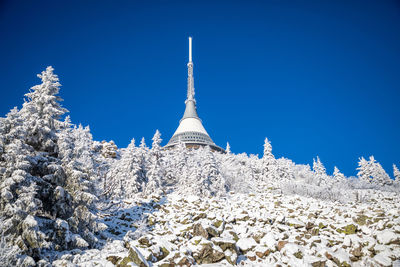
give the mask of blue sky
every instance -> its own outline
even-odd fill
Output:
[[[298,163],[310,163],[318,154],[330,174],[335,165],[347,175],[355,175],[358,158],[373,155],[391,175],[393,163],[400,164],[400,3],[395,1],[270,1],[0,1],[0,116],[4,116],[12,107],[22,105],[24,95],[31,86],[40,82],[35,75],[51,64],[63,85],[60,94],[73,122],[90,126],[95,140],[114,140],[119,147],[126,147],[132,137],[139,141],[143,135],[149,143],[156,129],[160,130],[165,144],[174,132],[183,113],[186,90],[187,36],[193,36],[193,54],[195,83],[198,112],[205,127],[216,144],[224,147],[229,140],[233,152],[261,153],[264,137],[271,139],[274,155],[287,157]]]

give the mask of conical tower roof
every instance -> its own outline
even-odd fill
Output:
[[[188,74],[187,97],[185,102],[186,108],[183,116],[177,129],[168,143],[165,147],[171,147],[177,145],[180,141],[186,144],[186,146],[209,146],[213,149],[219,151],[225,151],[216,145],[212,140],[202,124],[202,122],[197,113],[196,103],[194,90],[193,68],[192,55],[192,39],[193,38],[189,37],[189,51]]]

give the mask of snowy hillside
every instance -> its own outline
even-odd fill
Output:
[[[369,159],[360,158],[357,177],[345,177],[336,167],[330,176],[319,158],[314,159],[313,166],[297,164],[286,158],[275,159],[269,140],[265,139],[263,156],[231,153],[228,144],[224,155],[207,147],[189,151],[182,142],[173,149],[162,149],[160,132],[156,131],[149,148],[143,138],[138,146],[133,139],[128,148],[118,148],[113,141],[94,141],[88,127],[74,125],[68,116],[62,119],[67,110],[62,107],[58,95],[60,85],[52,67],[48,67],[39,77],[43,83],[31,88],[21,109],[15,108],[0,120],[0,266],[161,266],[194,265],[315,266],[389,266],[400,264],[400,172],[394,164],[392,179],[372,155]]]
[[[184,197],[175,193],[163,197],[155,195],[116,204],[105,213],[101,214],[102,220],[109,228],[104,235],[108,241],[98,249],[74,252],[68,252],[55,262],[55,266],[66,266],[71,263],[87,266],[111,266],[116,263],[123,265],[131,261],[140,266],[168,266],[200,264],[226,265],[243,264],[266,266],[286,265],[295,266],[375,266],[379,264],[389,267],[400,254],[400,241],[399,196],[394,193],[373,193],[374,201],[365,204],[355,205],[351,203],[341,204],[293,195],[283,195],[279,189],[265,188],[264,192],[257,192],[253,194],[229,193],[225,198],[214,198]]]

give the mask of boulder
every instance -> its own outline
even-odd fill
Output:
[[[224,251],[228,249],[235,251],[236,249],[236,243],[235,241],[231,239],[219,238],[212,238],[212,242],[216,245],[218,246]]]
[[[229,249],[224,252],[225,254],[225,258],[230,264],[235,265],[236,265],[238,257],[238,256],[235,250],[234,250]]]
[[[123,258],[117,265],[119,267],[124,267],[131,266],[131,262],[135,263],[137,266],[142,267],[149,267],[149,264],[144,257],[139,251],[139,250],[134,247],[130,247],[132,248],[129,248],[129,252],[128,256]]]
[[[400,243],[399,235],[390,230],[385,230],[377,233],[377,239],[380,244],[388,245],[389,244]]]
[[[271,250],[267,247],[258,245],[254,250],[255,250],[255,254],[260,258],[264,258],[268,256],[270,254]]]
[[[111,256],[107,256],[106,259],[107,260],[111,262],[112,264],[117,265],[117,264],[122,258],[118,256],[110,255]]]
[[[375,255],[373,259],[377,263],[381,266],[392,266],[392,260],[384,253],[380,253],[376,255]]]
[[[240,238],[236,244],[240,250],[244,252],[244,253],[256,247],[257,245],[256,241],[252,238]]]
[[[201,236],[207,239],[208,237],[208,232],[204,229],[200,223],[197,223],[193,225],[193,236]]]
[[[206,264],[215,263],[220,261],[225,258],[225,254],[224,253],[214,249],[212,245],[213,244],[203,244],[201,249],[197,252],[193,253],[193,258],[196,260],[197,264]]]
[[[279,241],[277,245],[277,250],[280,251],[281,251],[281,249],[289,242],[287,241]]]

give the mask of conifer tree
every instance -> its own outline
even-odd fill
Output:
[[[362,156],[360,159],[359,163],[359,167],[357,168],[358,172],[357,176],[363,181],[374,184],[375,185],[383,186],[392,184],[392,181],[381,165],[380,163],[376,162],[375,158],[372,156],[370,156],[369,161],[365,160]]]
[[[399,185],[400,185],[400,172],[396,165],[394,163],[393,166],[393,173],[395,181],[396,184]]]
[[[56,143],[57,141],[56,132],[59,128],[60,121],[58,121],[67,110],[59,105],[62,100],[58,95],[60,86],[58,76],[53,73],[54,69],[49,65],[42,73],[37,75],[42,81],[42,83],[31,88],[33,90],[25,95],[28,99],[28,101],[24,103],[21,113],[28,134],[26,138],[27,143],[31,145],[38,151],[45,151],[51,153],[56,153]]]
[[[198,184],[199,190],[200,195],[212,196],[225,194],[226,188],[225,182],[219,170],[214,154],[208,145],[203,151],[203,159],[201,169],[201,178]]]
[[[317,160],[313,159],[313,170],[315,174],[317,181],[317,185],[326,185],[328,182],[327,178],[326,169],[320,160],[320,159],[317,155]]]
[[[187,162],[187,151],[186,146],[180,139],[177,145],[172,149],[166,152],[164,158],[165,173],[166,185],[171,186],[175,185],[181,181],[184,181],[184,179],[187,179],[187,167],[188,169]]]
[[[378,185],[383,186],[391,185],[392,183],[392,181],[389,176],[383,168],[379,162],[377,162],[373,156],[370,156],[370,160],[369,164],[372,172],[373,182]]]
[[[69,188],[77,172],[70,172],[68,167],[71,166],[81,172],[86,170],[81,166],[91,167],[85,162],[74,164],[85,157],[87,147],[75,155],[80,155],[77,160],[72,152],[76,149],[74,138],[70,138],[71,132],[69,119],[63,122],[58,119],[66,111],[58,102],[62,100],[57,96],[59,89],[58,77],[53,72],[53,68],[49,67],[39,76],[43,82],[39,85],[32,87],[32,91],[25,96],[29,97],[20,111],[13,109],[2,122],[0,129],[2,135],[1,142],[2,152],[0,156],[0,216],[4,216],[5,229],[11,236],[14,243],[18,245],[23,252],[38,260],[43,249],[70,249],[75,247],[89,244],[75,233],[80,233],[89,241],[97,241],[91,232],[99,230],[90,227],[95,217],[92,213],[88,212],[88,198],[81,198],[91,193]],[[86,183],[81,183],[78,189],[82,188]],[[71,234],[70,230],[76,234]]]
[[[278,169],[277,163],[275,158],[273,154],[272,153],[272,146],[268,138],[265,138],[264,145],[264,151],[263,156],[261,159],[261,172],[263,179],[274,180],[278,178],[277,168]]]
[[[152,147],[150,151],[150,160],[148,168],[147,175],[148,182],[144,193],[148,195],[155,192],[157,193],[160,192],[161,187],[163,184],[163,178],[164,172],[162,164],[162,158],[161,141],[162,141],[160,132],[157,129],[152,139],[153,140]]]
[[[357,171],[358,169],[358,171],[357,175],[360,180],[369,183],[371,183],[372,175],[370,165],[368,161],[363,157],[362,157],[359,159]]]
[[[230,146],[228,141],[226,147],[225,151],[227,154],[231,154],[231,151]]]
[[[333,176],[336,182],[345,182],[346,180],[346,178],[344,174],[340,172],[340,171],[335,165],[334,169]]]
[[[184,143],[180,140],[177,146],[177,151],[176,149],[177,155],[177,165],[176,163],[177,172],[176,176],[178,177],[178,180],[185,179],[187,178],[188,174],[188,169],[187,160],[188,152],[185,143]]]
[[[0,181],[1,194],[0,215],[4,217],[6,231],[12,236],[15,243],[19,245],[22,251],[38,259],[42,249],[49,248],[58,242],[55,239],[44,234],[45,228],[42,223],[37,222],[39,217],[50,222],[55,218],[69,215],[71,211],[67,205],[61,205],[62,202],[68,202],[68,195],[59,195],[66,178],[60,161],[57,157],[58,150],[56,133],[61,123],[58,119],[66,110],[57,102],[61,100],[57,95],[59,87],[58,78],[53,73],[53,69],[49,67],[37,77],[42,78],[42,84],[32,87],[32,91],[26,95],[28,99],[21,110],[13,109],[2,122],[2,142],[3,152],[0,159],[1,172]],[[65,207],[65,209],[58,208],[56,207]]]
[[[110,180],[111,184],[110,186],[112,189],[110,193],[112,198],[131,198],[137,193],[143,190],[142,186],[144,182],[144,171],[142,163],[140,157],[139,153],[139,149],[135,145],[135,140],[132,138],[131,142],[122,154],[121,157],[111,169],[109,173]]]

